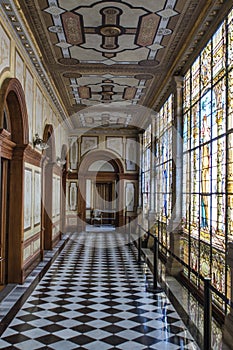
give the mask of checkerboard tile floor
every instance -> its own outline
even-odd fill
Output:
[[[73,349],[98,350],[118,349],[129,350],[159,349],[157,350],[199,349],[173,307],[164,293],[154,294],[146,292],[145,285],[150,277],[136,262],[128,246],[124,244],[124,236],[115,232],[107,233],[90,233],[74,234],[62,252],[53,264],[7,328],[1,336],[0,349],[16,349],[27,350],[40,349],[69,350]]]

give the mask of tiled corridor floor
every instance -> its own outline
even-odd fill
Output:
[[[25,350],[42,349],[68,350],[73,349],[92,349],[96,350],[119,349],[125,350],[150,349],[168,350],[187,349],[199,349],[164,293],[154,295],[145,291],[148,276],[143,272],[143,267],[138,265],[125,242],[123,236],[115,232],[107,233],[90,233],[74,234],[60,255],[50,268],[16,316],[2,335],[0,342],[0,349],[21,349]]]

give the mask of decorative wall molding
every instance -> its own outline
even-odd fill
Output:
[[[125,192],[125,206],[127,211],[134,211],[135,205],[135,184],[133,183],[128,182],[126,183]]]
[[[137,139],[127,138],[126,141],[126,158],[125,156],[126,162],[126,170],[129,171],[135,171],[137,167],[137,162],[138,148],[138,144]]]
[[[16,144],[10,140],[10,138],[11,134],[7,131],[3,129],[1,130],[0,131],[0,157],[6,158],[8,159],[12,159],[14,147],[16,146]]]
[[[121,137],[117,137],[107,136],[106,139],[106,148],[111,150],[117,153],[122,157],[123,157],[123,138]]]
[[[25,148],[24,155],[24,160],[25,162],[33,165],[39,167],[41,166],[42,156],[42,154],[37,151],[30,145],[29,145]]]
[[[71,211],[73,211],[77,210],[77,190],[78,192],[77,183],[75,182],[70,182],[69,193],[69,207]]]
[[[41,173],[40,173],[37,171],[35,171],[34,174],[34,226],[39,225],[41,221]]]
[[[24,230],[30,229],[32,225],[32,170],[30,169],[25,169],[24,174]]]
[[[98,137],[96,136],[83,136],[81,140],[81,156],[82,156],[86,153],[94,149],[98,148]]]
[[[1,75],[4,71],[9,70],[10,66],[11,48],[11,41],[4,29],[0,23],[0,48],[1,46],[0,55],[0,73]]]

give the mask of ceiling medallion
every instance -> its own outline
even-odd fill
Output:
[[[70,65],[68,66],[73,65],[77,65],[79,62],[79,60],[72,58],[62,58],[58,59],[58,62],[61,64],[66,65]]]
[[[113,25],[104,25],[106,26],[99,27],[99,33],[104,36],[110,37],[114,37],[118,36],[122,34],[122,29],[120,27]]]

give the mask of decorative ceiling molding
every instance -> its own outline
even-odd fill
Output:
[[[8,0],[0,0],[0,4],[2,7],[7,17],[15,31],[19,40],[24,48],[32,64],[35,68],[44,86],[56,107],[58,111],[61,118],[65,121],[67,121],[67,116],[57,97],[57,93],[55,92],[53,87],[44,67],[43,66],[38,51],[39,51],[36,43],[33,43],[32,39],[25,26],[22,19],[18,13],[17,10],[12,2]]]
[[[195,53],[196,47],[206,33],[211,23],[215,23],[218,10],[226,5],[220,0],[146,0],[142,2],[138,0],[89,0],[85,2],[77,0],[15,0],[19,6],[20,12],[16,14],[15,6],[11,6],[12,0],[0,0],[4,10],[30,58],[61,114],[66,118],[46,73],[48,72],[70,117],[79,111],[84,112],[86,107],[91,107],[101,104],[103,109],[111,103],[120,103],[135,106],[143,105],[148,108],[157,108],[171,86],[172,77],[177,74],[181,74],[189,59]],[[30,43],[30,39],[20,27],[20,15],[27,21],[42,55],[43,64]],[[77,127],[82,125],[81,121],[74,121]]]

